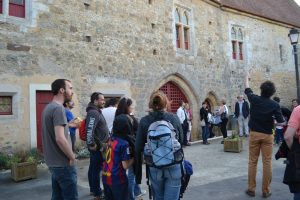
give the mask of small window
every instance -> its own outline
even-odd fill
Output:
[[[188,28],[184,28],[184,41],[185,49],[188,50],[189,48],[189,29]]]
[[[279,47],[280,59],[280,61],[283,61],[283,47],[280,43]]]
[[[180,48],[180,31],[179,33],[180,29],[180,26],[178,25],[176,25],[176,47],[179,48]]]
[[[12,115],[12,96],[0,96],[0,115]]]
[[[235,59],[236,59],[237,55],[236,41],[232,41],[232,58]]]
[[[180,22],[180,15],[178,9],[176,9],[175,14],[175,21],[176,23]]]
[[[25,0],[9,0],[9,15],[12,16],[23,18],[25,18]]]
[[[2,0],[0,0],[0,15],[2,12],[2,7],[3,5]]]
[[[243,60],[243,42],[239,42],[239,59],[242,60]]]
[[[238,40],[241,40],[242,42],[243,38],[243,34],[241,29],[239,29],[238,34]]]
[[[182,22],[184,25],[188,25],[188,16],[186,12],[185,12],[183,16]]]
[[[231,39],[234,40],[236,39],[236,32],[234,28],[232,26],[231,33]]]

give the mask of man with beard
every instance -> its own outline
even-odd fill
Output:
[[[87,114],[86,119],[87,144],[90,154],[90,163],[88,172],[88,176],[90,188],[90,193],[95,196],[95,200],[105,199],[101,188],[100,187],[100,174],[102,167],[103,159],[101,153],[103,150],[103,143],[107,142],[109,135],[109,131],[104,117],[101,111],[105,104],[104,94],[98,92],[94,92],[91,96],[90,102],[86,109]]]
[[[52,177],[52,200],[65,199],[71,199],[76,200],[78,199],[77,184],[77,175],[75,167],[75,156],[72,150],[71,143],[68,132],[68,124],[65,113],[65,109],[63,106],[63,102],[72,100],[73,90],[72,85],[70,81],[65,79],[57,79],[52,83],[51,88],[52,92],[54,95],[53,100],[45,108],[42,114],[42,135],[43,149],[45,161],[48,167]]]

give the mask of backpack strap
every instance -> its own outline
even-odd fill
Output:
[[[148,186],[149,198],[149,200],[152,200],[152,191],[151,184],[149,176],[150,172],[149,166],[147,164],[145,165],[146,171],[146,177],[147,181],[146,182]]]

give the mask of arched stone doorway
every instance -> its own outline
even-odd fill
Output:
[[[170,101],[173,100],[171,106],[171,111],[176,113],[177,110],[179,106],[179,101],[182,100],[189,103],[191,109],[193,114],[192,125],[192,140],[194,141],[199,139],[199,115],[199,111],[200,107],[198,102],[200,102],[199,97],[195,94],[194,90],[188,80],[187,80],[179,74],[173,74],[171,75],[166,77],[161,80],[153,89],[153,91],[162,90],[168,97]]]
[[[171,112],[176,113],[177,110],[181,101],[188,103],[188,101],[186,97],[179,87],[173,82],[171,81],[169,81],[159,88],[159,90],[160,90],[166,94],[170,102],[170,108]]]

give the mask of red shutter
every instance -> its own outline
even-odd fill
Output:
[[[0,13],[2,13],[2,9],[3,3],[2,5],[2,0],[0,0]]]
[[[169,100],[171,103],[170,107],[171,112],[176,113],[176,112],[179,107],[179,102],[181,101],[188,102],[186,97],[183,93],[178,86],[177,86],[172,82],[168,82],[162,86],[159,90],[163,91],[167,96]]]
[[[9,0],[9,16],[13,16],[23,18],[25,18],[25,0]]]
[[[237,54],[236,51],[236,41],[232,41],[232,58],[235,59],[236,59]]]
[[[243,43],[241,42],[239,42],[239,50],[240,60],[243,60]]]

